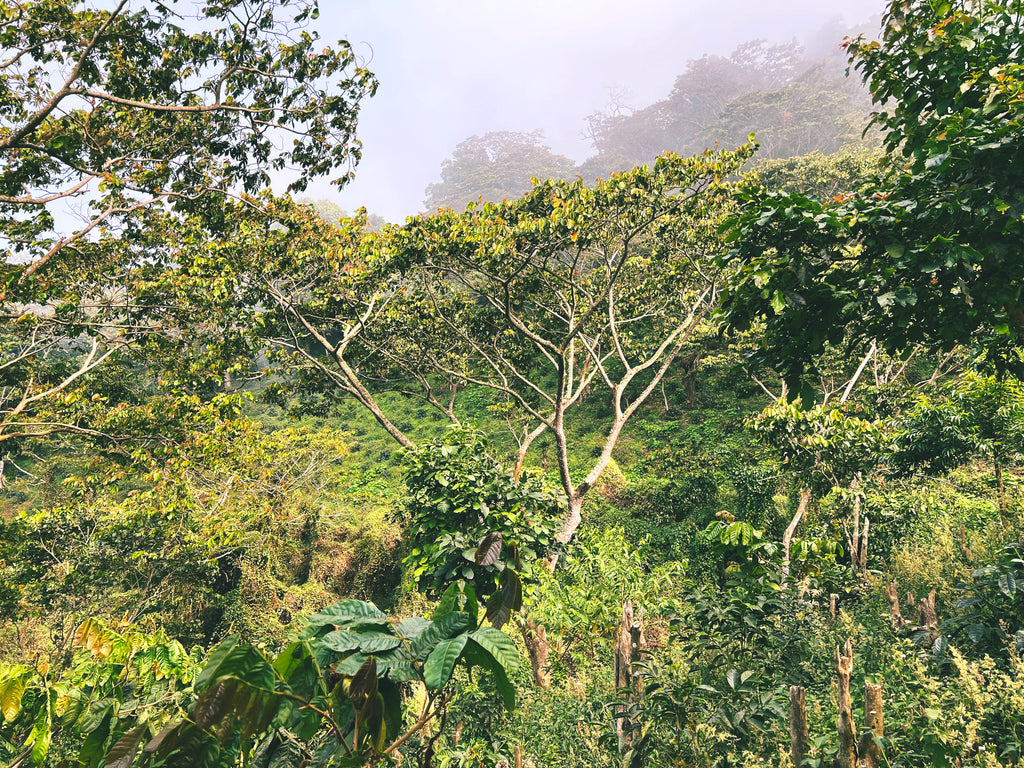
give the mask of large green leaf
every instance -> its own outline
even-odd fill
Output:
[[[424,659],[439,641],[450,638],[467,629],[473,624],[469,614],[461,612],[447,613],[434,621],[419,634],[412,644],[412,652],[416,659]]]
[[[37,715],[34,725],[25,742],[26,747],[31,746],[30,758],[33,765],[41,765],[48,754],[51,742],[52,725],[51,712],[52,701],[44,703]],[[49,690],[48,699],[52,699],[56,691]]]
[[[80,764],[89,765],[99,761],[103,757],[105,745],[110,734],[115,701],[101,699],[92,703],[80,722],[81,733],[84,735],[78,757]]]
[[[433,614],[432,619],[436,621],[451,613],[458,611],[463,598],[462,585],[459,581],[450,585],[442,595]]]
[[[330,632],[319,639],[323,646],[335,651],[342,652],[354,650],[360,646],[361,636],[359,633],[351,631],[347,629],[341,629]]]
[[[424,677],[425,683],[429,689],[438,690],[446,685],[459,658],[469,639],[467,635],[460,635],[453,638],[440,641],[431,652],[424,664]]]
[[[514,643],[508,635],[501,631],[491,627],[483,626],[471,633],[470,637],[494,658],[497,663],[504,669],[506,673],[511,673],[518,669],[520,662],[519,654]]]
[[[389,633],[373,632],[371,633],[363,633],[359,635],[360,638],[358,646],[361,651],[365,653],[376,653],[389,650],[398,647],[401,643],[401,639]]]
[[[293,692],[301,696],[312,696],[319,680],[319,675],[308,645],[303,642],[296,642],[289,645],[277,655],[273,663],[273,669],[288,685]]]
[[[424,629],[430,625],[430,621],[421,617],[416,616],[405,619],[394,626],[395,634],[407,642],[414,640]]]
[[[392,649],[375,654],[379,671],[383,674],[384,671],[389,670],[397,666],[410,664],[413,660],[411,653],[405,647],[397,647]]]
[[[5,721],[12,722],[20,710],[29,670],[22,667],[6,667],[2,669],[3,676],[0,680],[0,707]]]
[[[351,677],[356,674],[362,665],[366,662],[367,656],[361,653],[357,652],[338,662],[334,667],[336,673],[344,677]]]
[[[273,689],[276,676],[273,668],[257,649],[247,643],[241,641],[238,636],[231,636],[223,641],[209,654],[207,662],[202,671],[195,679],[195,688],[199,691],[203,691],[219,678],[227,676],[238,678],[250,686],[262,689]]]
[[[499,629],[505,625],[513,613],[522,607],[522,583],[517,573],[511,568],[506,568],[499,578],[499,588],[488,601],[485,614],[487,619],[495,628]]]
[[[504,668],[491,654],[475,641],[469,640],[463,653],[463,658],[470,667],[477,666],[489,671],[492,675],[497,689],[502,698],[503,704],[507,711],[514,709],[516,692],[515,687],[510,681]]]
[[[365,601],[355,600],[346,600],[337,603],[312,616],[308,622],[310,626],[322,626],[333,625],[337,627],[360,623],[387,623],[387,617],[373,604]]]

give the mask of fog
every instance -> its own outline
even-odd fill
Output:
[[[340,191],[324,182],[310,186],[309,196],[330,199],[350,211],[362,205],[394,222],[421,211],[425,186],[439,178],[441,164],[459,142],[472,135],[499,130],[528,131],[540,128],[550,149],[581,162],[593,152],[583,134],[585,116],[608,107],[613,92],[629,107],[640,108],[666,96],[687,62],[706,53],[727,55],[740,43],[760,37],[777,43],[796,39],[809,48],[839,45],[844,30],[865,22],[883,10],[884,0],[756,2],[752,0],[721,0],[712,4],[687,0],[522,0],[499,3],[488,0],[365,0],[361,2],[322,2],[317,28],[325,42],[349,39],[361,59],[380,79],[378,95],[363,104],[358,131],[364,154],[354,181]]]

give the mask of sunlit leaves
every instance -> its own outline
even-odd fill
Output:
[[[735,219],[729,237],[734,243],[731,284],[724,301],[732,324],[744,329],[759,317],[766,320],[765,360],[781,370],[794,392],[805,369],[824,348],[852,334],[854,341],[873,341],[894,354],[918,345],[947,351],[957,344],[977,344],[998,369],[1023,371],[1017,356],[1004,354],[1007,344],[1017,344],[1024,322],[1016,284],[1019,267],[1013,258],[1024,235],[1021,216],[1024,205],[1020,172],[1021,68],[1016,62],[1021,39],[1020,4],[987,2],[967,5],[914,2],[895,5],[886,16],[882,42],[849,41],[850,60],[870,84],[878,109],[874,120],[884,129],[887,152],[886,166],[834,197],[815,197],[750,188],[743,213]]]

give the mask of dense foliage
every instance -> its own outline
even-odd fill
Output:
[[[537,161],[558,177],[562,166],[531,137],[494,136],[460,147],[445,180],[495,188],[505,198],[381,227],[260,190],[277,163],[299,163],[301,184],[358,154],[351,142],[357,103],[374,85],[344,47],[318,54],[299,26],[315,16],[315,4],[217,2],[187,31],[163,3],[91,11],[57,0],[19,4],[0,19],[7,122],[0,133],[5,231],[33,260],[7,262],[0,344],[0,761],[21,766],[503,766],[1017,766],[1024,729],[1024,393],[1017,378],[1021,220],[1019,2],[893,2],[879,42],[850,41],[851,62],[875,94],[885,150],[779,157],[747,174],[754,146],[660,159],[594,184],[543,178],[520,189],[519,171]],[[806,114],[817,93],[793,47],[756,44],[691,63],[668,101],[653,111],[605,117],[591,125],[607,159],[649,118],[654,153],[775,117],[770,154],[828,145],[853,122],[833,90],[831,128]],[[44,195],[102,175],[94,213],[109,229],[54,238]],[[275,155],[272,133],[298,130],[296,149]],[[72,56],[61,90],[57,50]]]

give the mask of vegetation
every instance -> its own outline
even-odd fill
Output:
[[[1014,2],[899,2],[889,6],[880,42],[849,41],[849,59],[875,96],[884,147],[813,145],[819,152],[786,158],[821,128],[796,107],[811,99],[797,50],[758,43],[692,63],[661,112],[664,130],[703,120],[686,141],[768,118],[780,103],[793,115],[775,127],[771,160],[748,170],[755,146],[659,159],[592,184],[551,177],[520,189],[519,171],[536,160],[537,136],[500,138],[530,155],[505,179],[499,152],[474,166],[470,144],[446,168],[446,183],[498,189],[503,198],[415,217],[398,227],[269,194],[266,174],[284,162],[301,167],[294,188],[355,158],[355,111],[375,81],[342,49],[322,49],[303,31],[315,4],[215,2],[193,30],[162,3],[96,9],[42,0],[12,7],[0,22],[6,65],[0,66],[5,259],[0,345],[0,759],[7,766],[584,766],[1018,766],[1024,758],[1024,396],[1019,379],[1021,194],[1020,60],[1024,6]],[[88,188],[94,197],[88,226],[56,236],[59,201]],[[608,151],[643,115],[592,124]],[[277,130],[296,132],[295,149],[275,155]]]

